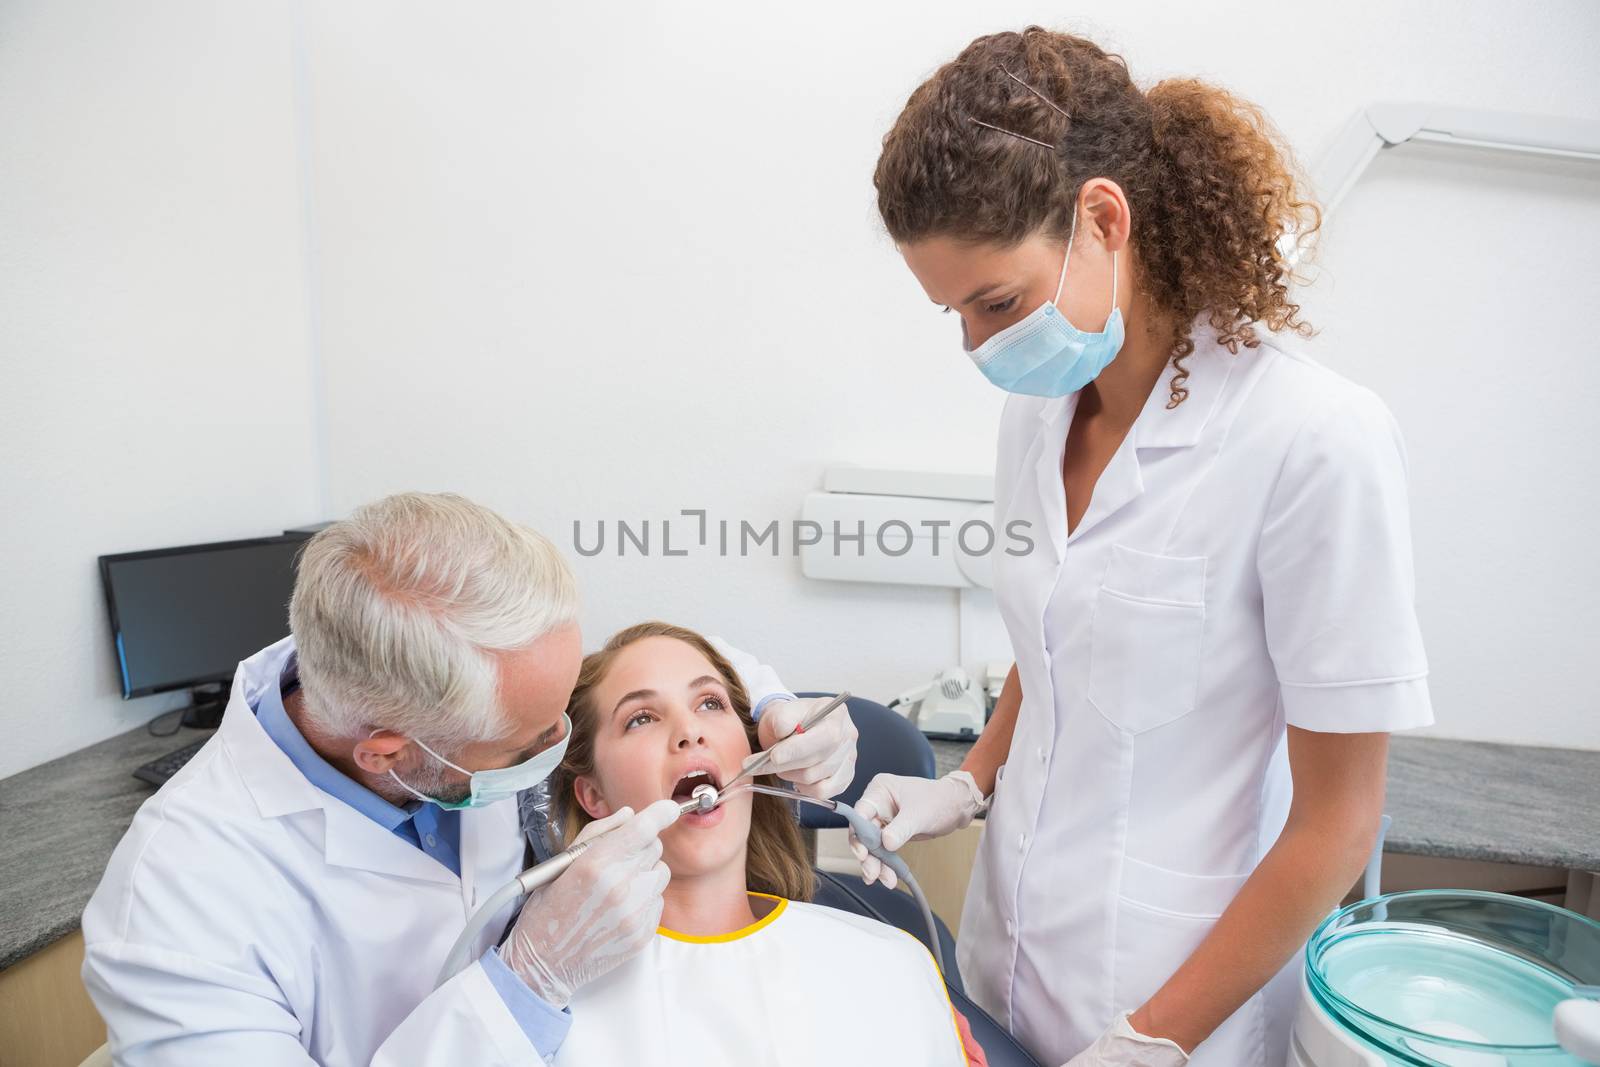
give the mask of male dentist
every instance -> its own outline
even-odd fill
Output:
[[[554,1056],[568,1028],[572,993],[641,949],[655,931],[667,880],[658,834],[678,817],[671,801],[614,814],[594,827],[610,831],[562,876],[528,900],[504,945],[511,910],[488,926],[475,963],[434,992],[436,971],[473,910],[522,868],[525,852],[514,795],[544,779],[562,759],[570,726],[563,714],[582,660],[574,577],[550,541],[458,496],[402,494],[368,506],[313,537],[302,554],[290,612],[292,635],[241,663],[219,733],[138,812],[84,915],[85,983],[105,1020],[115,1061],[130,1067],[235,1064],[530,1064]],[[777,772],[819,797],[842,791],[853,775],[856,736],[847,716],[833,716],[825,725],[775,746]],[[758,705],[763,743],[788,735],[809,708],[782,690],[773,672],[742,656],[734,660]]]

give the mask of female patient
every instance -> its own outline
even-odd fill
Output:
[[[969,1062],[942,982],[926,949],[906,933],[868,919],[807,903],[814,884],[796,825],[783,800],[744,792],[709,813],[687,815],[662,834],[663,859],[671,872],[658,937],[642,954],[582,989],[573,1002],[574,1024],[555,1061],[560,1064],[688,1065],[696,1067],[845,1063],[960,1065]],[[667,796],[686,800],[696,785],[732,780],[752,752],[756,734],[745,693],[729,663],[698,633],[663,623],[645,623],[622,631],[585,661],[569,707],[573,732],[564,763],[552,779],[552,795],[565,809],[568,840],[584,825],[626,806],[638,810]]]

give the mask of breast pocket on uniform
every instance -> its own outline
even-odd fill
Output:
[[[1173,557],[1156,555],[1114,544],[1105,576],[1097,593],[1092,628],[1088,689],[1089,700],[1104,717],[1127,732],[1138,733],[1169,723],[1189,713],[1196,706],[1205,606],[1206,557]]]

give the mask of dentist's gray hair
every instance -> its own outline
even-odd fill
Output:
[[[575,577],[555,546],[546,538],[456,494],[402,493],[368,504],[314,536],[302,552],[289,613],[297,644],[300,678],[311,723],[337,738],[364,736],[374,729],[390,729],[445,749],[504,736],[508,726],[499,695],[499,675],[493,652],[519,649],[577,617],[578,604]]]

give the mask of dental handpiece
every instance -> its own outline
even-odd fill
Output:
[[[559,877],[590,848],[591,841],[582,841],[571,845],[548,859],[523,871],[493,894],[474,914],[448,954],[436,980],[436,987],[441,986],[470,963],[471,951],[488,922],[503,909]],[[689,800],[678,803],[680,814],[709,811],[727,797],[708,783],[696,787]]]
[[[589,848],[590,841],[574,843],[544,862],[522,872],[516,879],[523,894],[529,894],[558,877]],[[680,815],[708,812],[720,804],[726,796],[708,783],[697,786],[688,800],[678,803]]]

